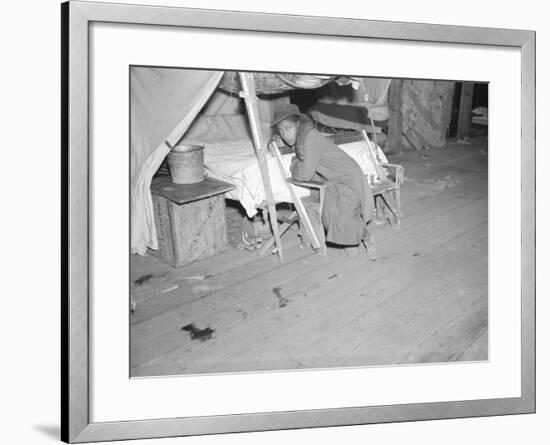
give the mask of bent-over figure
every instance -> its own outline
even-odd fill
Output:
[[[282,138],[288,145],[294,148],[295,155],[292,160],[290,170],[293,178],[300,181],[320,181],[325,183],[325,198],[321,217],[328,242],[344,246],[347,254],[352,257],[357,255],[359,245],[363,242],[371,259],[375,259],[375,248],[373,239],[367,228],[367,224],[373,218],[374,202],[372,192],[359,165],[352,158],[329,139],[316,130],[308,117],[301,114],[297,106],[292,104],[285,104],[275,111],[274,125]]]

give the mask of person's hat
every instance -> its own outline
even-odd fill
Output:
[[[284,104],[280,106],[275,110],[272,125],[273,126],[277,125],[278,123],[287,118],[293,116],[300,116],[301,114],[299,108],[294,104]]]

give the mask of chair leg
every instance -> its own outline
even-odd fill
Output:
[[[263,244],[259,251],[259,255],[262,256],[266,254],[275,244],[275,237],[271,235],[271,238],[264,243]],[[280,236],[284,235],[288,230],[296,221],[293,217],[292,219],[279,225],[278,228]]]
[[[386,207],[390,212],[393,217],[393,221],[392,227],[397,230],[400,230],[400,220],[401,220],[398,201],[394,199],[393,193],[384,192],[379,195],[384,202]]]
[[[392,192],[394,200],[395,200],[397,213],[398,213],[399,217],[402,218],[401,206],[400,193],[400,189],[394,189]]]
[[[311,242],[303,225],[301,221],[299,221],[298,224],[299,228],[298,235],[300,238],[300,248],[303,250],[311,246]]]
[[[402,212],[401,210],[400,189],[396,189],[392,191],[392,193],[396,206],[396,212],[395,216],[397,229],[399,230],[401,227]]]
[[[375,224],[384,224],[388,221],[385,215],[385,208],[386,206],[385,201],[381,195],[376,195],[375,197],[374,195],[375,207]]]
[[[326,256],[327,254],[326,240],[324,230],[324,228],[321,221],[320,223],[316,225],[317,230],[316,231],[320,243],[320,247],[321,248],[317,249],[317,253],[322,256]]]
[[[317,253],[323,256],[327,255],[326,240],[324,231],[324,227],[322,223],[322,209],[319,203],[310,203],[306,204],[304,203],[305,210],[309,217],[316,235],[319,242],[320,246],[319,248],[315,249]],[[306,232],[303,228],[300,222],[300,231],[302,238],[302,242],[307,239],[309,246],[314,247]]]

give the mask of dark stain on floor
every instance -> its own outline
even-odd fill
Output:
[[[288,299],[284,297],[281,293],[281,288],[279,287],[274,287],[272,290],[279,302],[279,307],[282,307],[280,308],[287,306],[288,302]]]
[[[333,274],[327,278],[329,279],[327,280],[332,280],[338,277],[338,274]]]
[[[143,285],[145,283],[154,277],[154,275],[150,274],[146,274],[135,280],[134,283],[135,284],[139,286]]]
[[[193,323],[181,327],[181,329],[185,331],[189,332],[191,339],[194,340],[206,341],[212,338],[212,335],[215,331],[209,327],[202,329],[197,328]]]
[[[240,309],[236,310],[240,313],[243,319],[247,318],[248,314],[245,310]]]

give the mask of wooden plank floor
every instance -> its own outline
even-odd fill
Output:
[[[231,247],[221,254],[179,269],[168,266],[151,256],[131,256],[131,290],[138,307],[131,315],[131,376],[171,375],[191,373],[248,371],[327,367],[486,360],[488,356],[488,304],[487,159],[484,140],[471,146],[453,145],[421,155],[408,153],[392,160],[404,164],[406,180],[402,196],[403,218],[401,231],[397,232],[387,225],[374,227],[379,259],[375,262],[369,261],[364,253],[351,260],[340,249],[330,248],[327,258],[299,248],[296,232],[291,230],[283,237],[286,263],[280,264],[276,256],[261,257]]]

